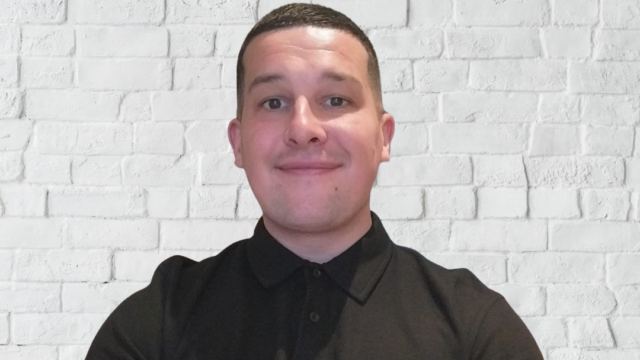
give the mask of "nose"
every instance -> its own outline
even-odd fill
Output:
[[[323,144],[327,137],[322,121],[316,117],[305,97],[299,97],[295,102],[293,114],[287,129],[284,135],[284,140],[287,145],[295,147],[300,147],[305,148],[310,146]]]

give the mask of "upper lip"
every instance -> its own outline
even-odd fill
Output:
[[[338,163],[329,161],[311,160],[292,160],[281,163],[276,167],[283,170],[293,170],[316,169],[333,169],[342,166]]]

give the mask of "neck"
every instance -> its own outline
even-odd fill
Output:
[[[302,230],[291,229],[276,222],[266,216],[263,216],[264,223],[266,228],[273,237],[286,248],[298,256],[309,261],[322,264],[329,261],[342,253],[354,244],[370,229],[372,222],[370,211],[367,208],[366,211],[361,211],[352,218],[339,225],[333,227],[329,226],[324,230],[310,232]]]

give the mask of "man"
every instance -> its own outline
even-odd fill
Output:
[[[370,194],[380,162],[388,161],[395,119],[383,110],[379,72],[375,51],[364,33],[344,15],[319,5],[293,4],[276,9],[258,22],[245,40],[238,59],[238,112],[227,130],[237,166],[243,168],[263,213],[252,238],[235,243],[217,255],[198,263],[182,257],[173,257],[160,265],[148,287],[127,299],[105,322],[88,353],[90,359],[543,359],[527,328],[500,295],[487,288],[467,270],[446,270],[432,263],[414,251],[392,244],[377,216],[369,208]]]

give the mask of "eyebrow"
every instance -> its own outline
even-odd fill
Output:
[[[356,84],[360,87],[362,87],[361,82],[355,77],[351,75],[343,73],[332,71],[326,71],[322,73],[321,78],[323,80],[330,80],[338,82],[351,82]],[[249,85],[248,92],[250,92],[259,85],[264,84],[277,82],[285,79],[284,75],[276,73],[266,74],[257,76]]]

